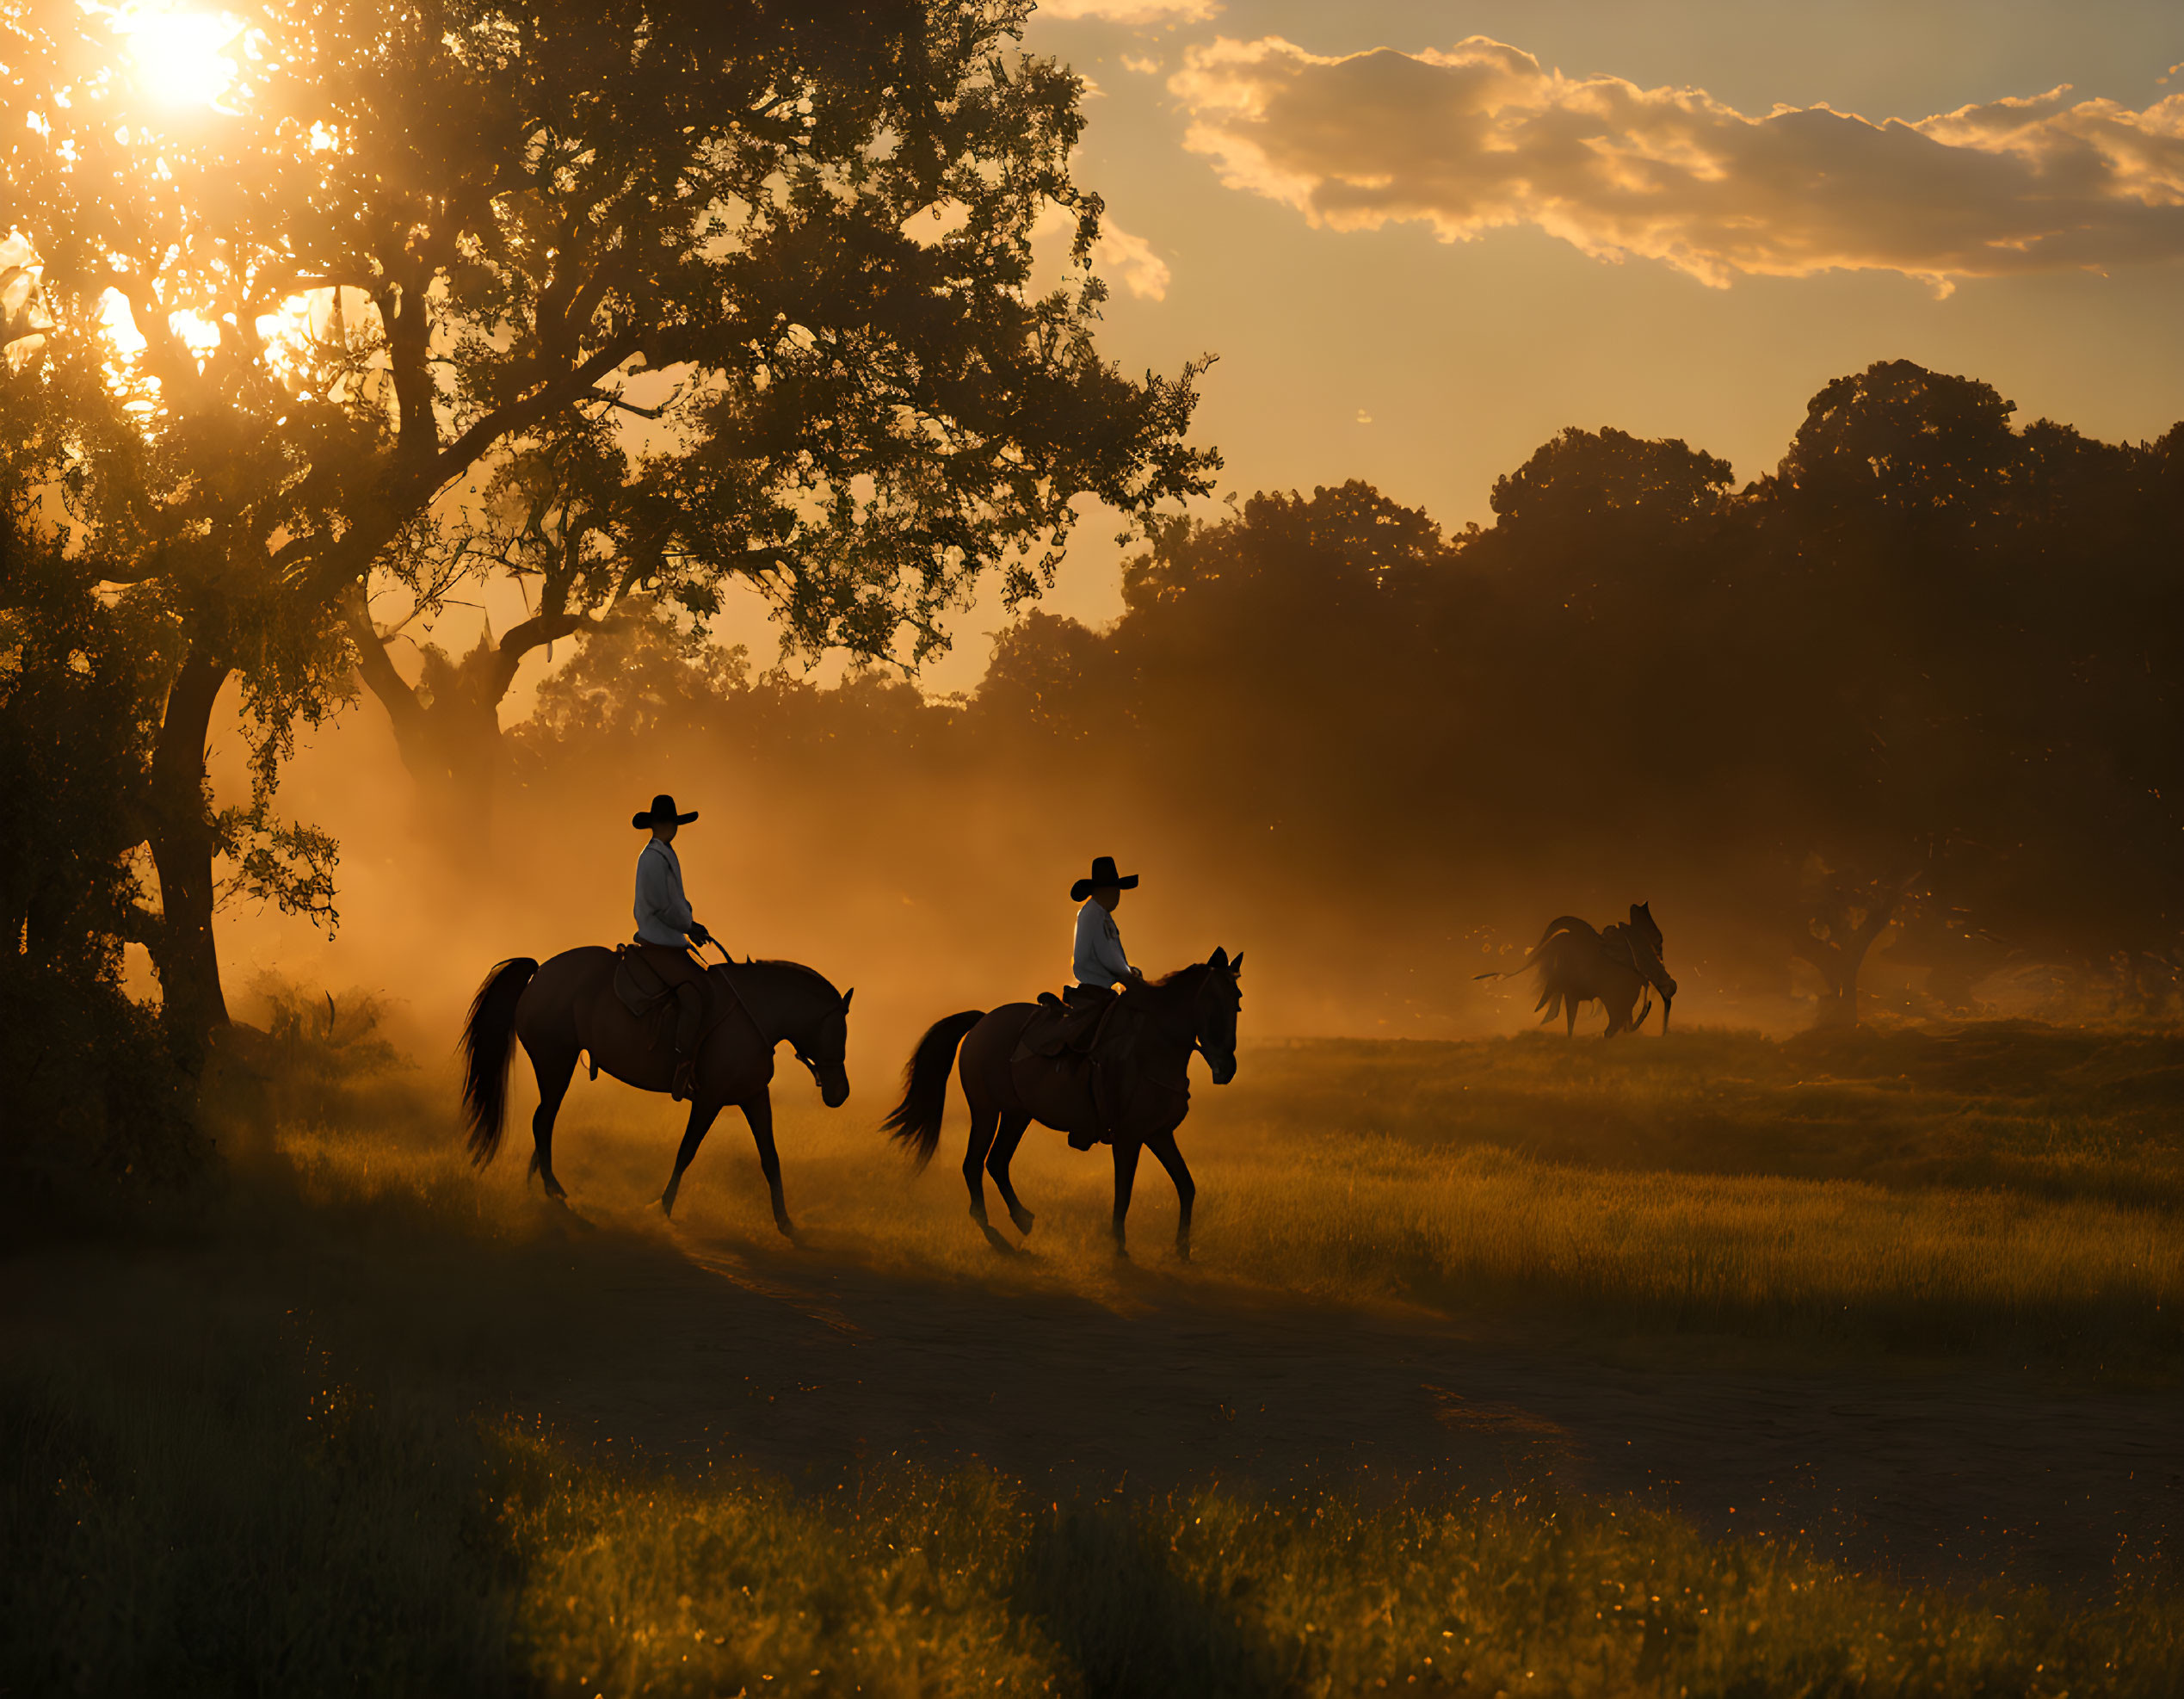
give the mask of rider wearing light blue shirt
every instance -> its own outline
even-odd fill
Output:
[[[1113,914],[1124,890],[1136,888],[1139,875],[1120,875],[1112,856],[1095,857],[1090,877],[1077,881],[1070,894],[1080,905],[1074,931],[1073,964],[1074,990],[1101,994],[1143,977],[1126,957]]]
[[[647,966],[675,995],[677,1005],[672,1095],[676,1100],[693,1096],[696,1041],[703,1009],[703,971],[689,955],[688,945],[710,943],[712,935],[694,916],[684,890],[679,858],[671,843],[680,826],[697,819],[697,812],[678,813],[672,796],[657,795],[650,810],[632,816],[632,826],[651,833],[639,856],[635,882],[636,940]]]

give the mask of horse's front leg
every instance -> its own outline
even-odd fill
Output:
[[[663,1212],[670,1217],[682,1179],[723,1105],[700,1098],[692,1101],[686,1131],[679,1149],[672,1174],[658,1202]]]
[[[774,1140],[769,1091],[762,1087],[756,1097],[740,1105],[751,1130],[763,1174],[769,1186],[774,1218],[780,1233],[793,1240],[797,1235],[786,1206],[779,1157]]]
[[[1195,1186],[1172,1131],[1148,1140],[1147,1144],[1173,1180],[1177,1192],[1179,1213],[1176,1247],[1179,1260],[1190,1261],[1189,1242]]]
[[[1114,1175],[1114,1195],[1112,1231],[1116,1255],[1126,1257],[1126,1224],[1141,1149],[1139,1141],[1118,1135],[1113,1141]]]

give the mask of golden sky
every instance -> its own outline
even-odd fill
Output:
[[[1741,480],[1771,469],[1819,386],[1878,359],[1901,357],[1991,381],[2030,419],[2046,414],[2108,439],[2153,436],[2184,416],[2184,8],[2106,0],[1781,3],[1780,0],[1504,0],[1477,4],[1051,0],[1033,20],[1027,45],[1070,62],[1095,85],[1078,176],[1108,203],[1107,349],[1132,369],[1213,351],[1200,429],[1228,456],[1224,487],[1242,492],[1365,478],[1454,526],[1488,519],[1491,482],[1566,424],[1677,436],[1731,460]],[[1049,606],[1096,621],[1116,612],[1115,552],[1092,524]],[[939,689],[975,684],[1000,614],[982,607],[959,621],[957,652],[928,674]]]

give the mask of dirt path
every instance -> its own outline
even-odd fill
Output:
[[[1992,1574],[2090,1591],[2184,1537],[2184,1414],[2174,1393],[2066,1394],[2040,1390],[2026,1377],[1954,1367],[1916,1375],[1640,1369],[1569,1351],[1484,1344],[1432,1319],[1252,1301],[1153,1264],[1126,1279],[1121,1304],[911,1276],[867,1266],[844,1250],[670,1237],[636,1218],[571,1224],[515,1250],[429,1239],[399,1256],[340,1240],[251,1255],[227,1249],[118,1270],[76,1260],[13,1265],[10,1333],[89,1301],[126,1305],[126,1291],[95,1296],[97,1282],[179,1279],[215,1307],[280,1291],[403,1374],[457,1381],[494,1407],[543,1414],[570,1436],[666,1459],[733,1453],[794,1477],[898,1455],[943,1465],[975,1458],[1054,1491],[1156,1491],[1213,1480],[1268,1490],[1319,1480],[1370,1490],[1418,1479],[1484,1492],[1551,1487],[1638,1496],[1717,1531],[1792,1531],[1858,1564],[1940,1578]]]

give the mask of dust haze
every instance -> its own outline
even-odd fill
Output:
[[[737,954],[800,959],[860,993],[851,1056],[864,1112],[931,1019],[1052,988],[1066,977],[1070,883],[1099,852],[1144,877],[1119,916],[1134,961],[1157,973],[1226,947],[1249,952],[1246,1035],[1471,1037],[1530,1025],[1532,982],[1475,978],[1514,965],[1556,914],[1607,923],[1646,900],[1663,927],[1681,1020],[1785,1033],[1833,1022],[2014,1016],[2154,1017],[2173,1006],[2177,917],[2168,874],[2179,794],[2174,572],[2163,559],[2184,485],[2178,431],[2151,445],[2104,445],[2046,421],[2020,424],[2006,398],[1978,381],[1886,361],[1826,387],[1774,472],[1739,485],[1728,464],[1681,442],[1571,429],[1496,485],[1494,527],[1455,534],[1362,484],[1263,495],[1160,525],[1122,564],[1124,615],[1104,627],[1036,610],[1001,630],[974,692],[929,697],[895,671],[848,670],[825,684],[640,601],[583,646],[563,645],[521,716],[453,760],[400,751],[368,689],[299,751],[281,806],[341,839],[339,936],[242,905],[223,913],[224,951],[238,970],[381,995],[433,1052],[490,963],[628,936],[633,811],[663,789],[702,817],[680,840],[698,913]],[[462,658],[391,644],[426,702]],[[216,786],[240,782],[238,738],[215,747]]]

